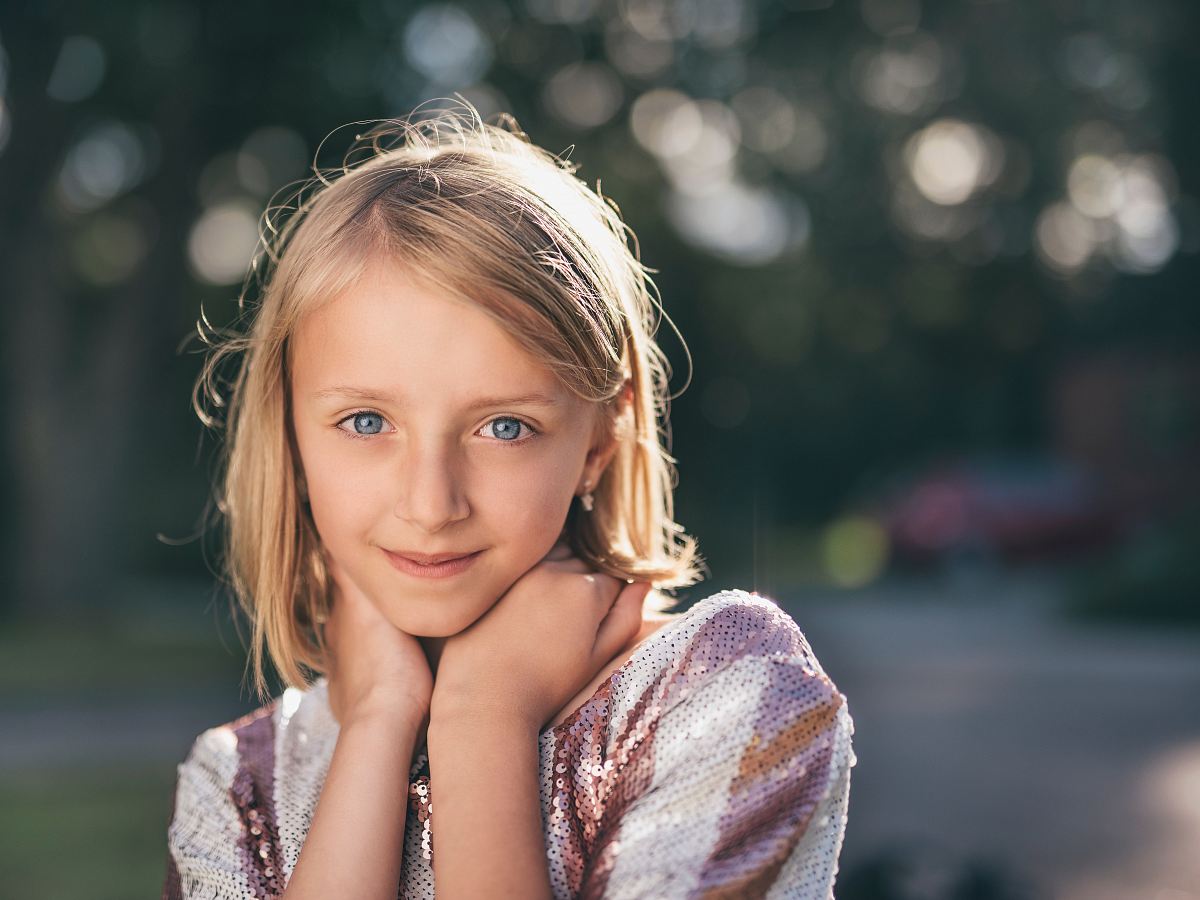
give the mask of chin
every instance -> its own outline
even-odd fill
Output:
[[[434,601],[419,601],[403,611],[393,611],[385,617],[397,628],[415,637],[430,638],[446,638],[465,630],[482,616],[483,612],[471,616],[469,610],[459,609],[447,609],[442,600],[441,604]]]

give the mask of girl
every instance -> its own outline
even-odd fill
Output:
[[[282,695],[237,721],[204,731],[178,769],[164,898],[427,898],[518,898],[830,897],[845,825],[853,728],[845,698],[827,677],[795,622],[770,599],[736,589],[718,591],[679,614],[661,591],[696,584],[702,564],[692,540],[673,521],[674,460],[665,449],[668,367],[653,337],[651,282],[615,206],[574,177],[571,165],[532,144],[507,115],[488,125],[470,105],[429,118],[376,128],[366,139],[367,157],[317,186],[265,246],[272,265],[249,330],[216,343],[197,384],[196,411],[228,405],[226,457],[219,510],[227,517],[227,568],[252,630],[250,659],[260,700],[266,701],[264,654],[287,685]],[[218,365],[235,354],[241,359],[228,401],[219,389]]]

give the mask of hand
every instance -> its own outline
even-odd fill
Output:
[[[334,561],[327,557],[330,575],[334,583],[334,596],[325,634],[331,653],[329,680],[331,708],[341,727],[355,717],[377,714],[401,716],[419,731],[427,726],[433,683],[430,668],[423,648],[417,638],[393,626]]]
[[[626,583],[610,575],[594,571],[560,543],[515,582],[493,607],[466,629],[448,638],[442,649],[431,708],[433,722],[460,716],[495,715],[516,719],[528,727],[540,729],[641,631],[642,603],[651,586],[649,582]]]

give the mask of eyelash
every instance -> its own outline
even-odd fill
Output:
[[[511,446],[518,446],[529,442],[540,436],[541,432],[526,421],[516,416],[506,415],[500,415],[486,421],[484,426],[500,419],[509,419],[518,422],[532,433],[528,436],[515,441],[505,441],[497,439],[491,439],[494,443]],[[375,415],[386,421],[385,417],[376,411],[368,409],[361,409],[351,413],[344,417],[335,424],[336,429],[354,440],[368,440],[379,435],[365,435],[344,429],[340,427],[342,423],[352,420],[361,415]]]

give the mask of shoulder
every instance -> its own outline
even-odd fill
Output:
[[[290,759],[294,743],[307,744],[310,738],[336,736],[336,724],[328,710],[324,678],[305,689],[289,688],[260,707],[221,724],[205,729],[194,740],[183,762],[178,765],[177,814],[211,805],[248,807],[264,801],[271,805],[277,758],[281,753]]]
[[[710,639],[723,638],[722,644],[728,656],[798,656],[815,663],[816,658],[797,622],[773,598],[757,593],[735,588],[718,591],[697,602],[681,618],[689,618],[693,627]]]
[[[214,769],[223,769],[230,765],[236,765],[239,757],[239,745],[243,755],[249,743],[258,743],[264,739],[273,740],[276,722],[275,711],[279,708],[280,698],[276,698],[256,709],[223,723],[205,729],[195,738],[181,767],[200,767]]]
[[[662,670],[649,716],[654,719],[656,768],[666,784],[677,782],[691,790],[703,782],[716,798],[736,783],[744,790],[755,784],[779,790],[787,780],[809,805],[835,787],[855,761],[852,745],[853,724],[847,699],[827,674],[796,621],[771,598],[737,589],[715,593],[696,604],[675,623],[678,632],[668,637],[669,660]]]
[[[666,659],[660,663],[652,715],[656,715],[663,758],[687,769],[695,759],[718,759],[724,754],[746,760],[768,751],[784,760],[815,753],[822,761],[808,773],[818,781],[854,764],[852,745],[854,726],[847,698],[827,674],[797,622],[770,597],[735,589],[720,591],[698,602],[674,623],[666,635]]]
[[[309,725],[321,726],[312,733],[325,733],[323,684],[304,690],[290,688],[263,706],[225,723],[204,730],[195,739],[184,761],[177,766],[177,781],[168,833],[169,858],[166,896],[193,896],[203,889],[206,896],[246,896],[252,885],[275,885],[285,862],[281,854],[276,810],[280,789],[289,803],[287,779],[280,785],[278,762],[290,762],[295,744],[305,744]],[[304,763],[313,757],[301,754]]]
[[[290,687],[258,708],[203,731],[195,738],[184,764],[212,764],[220,761],[239,760],[252,768],[263,760],[277,743],[288,741],[293,735],[303,732],[306,738],[337,727],[328,707],[326,679],[322,677],[306,688]]]
[[[771,673],[772,679],[806,683],[810,689],[820,688],[832,699],[836,696],[844,700],[823,668],[807,638],[793,617],[772,598],[740,589],[729,589],[717,592],[699,601],[663,631],[672,649],[667,662],[676,670],[672,677],[697,689],[716,684],[731,686],[738,682],[738,673]]]
[[[278,706],[278,698],[252,712],[202,731],[194,740],[184,760],[176,766],[177,782],[171,825],[173,838],[219,823],[221,832],[236,834],[240,815],[238,794],[253,793],[253,783],[265,774],[261,771],[274,745],[274,713]]]
[[[736,588],[716,592],[698,601],[645,640],[611,683],[611,715],[617,737],[633,723],[663,728],[664,734],[675,733],[681,724],[686,732],[711,727],[730,738],[735,730],[724,727],[738,721],[749,734],[758,724],[771,730],[789,723],[823,739],[834,729],[852,733],[847,700],[827,674],[797,622],[774,599]]]
[[[853,729],[845,698],[825,672],[796,621],[771,598],[737,589],[721,591],[700,601],[666,627],[645,656],[648,664],[628,687],[616,728],[610,809],[620,823],[598,849],[591,868],[606,880],[604,896],[675,896],[684,877],[689,894],[744,896],[751,885],[755,897],[828,896],[846,819],[850,767],[855,763],[851,740]]]

